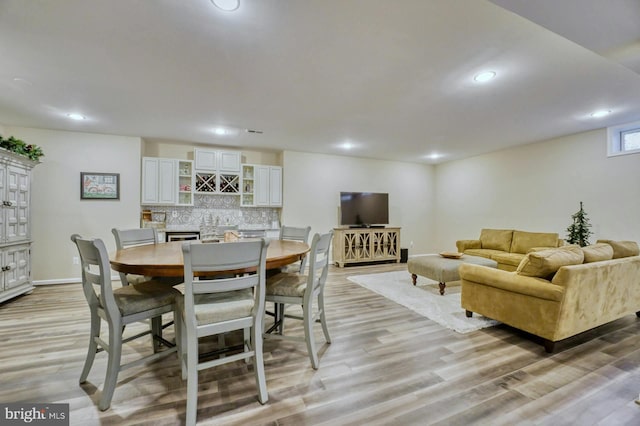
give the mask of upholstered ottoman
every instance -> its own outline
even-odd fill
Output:
[[[444,295],[446,282],[454,281],[458,281],[460,277],[457,270],[462,263],[468,263],[497,268],[497,262],[483,257],[464,255],[459,258],[445,258],[438,254],[430,254],[426,255],[413,257],[408,260],[408,271],[412,276],[413,285],[416,285],[418,275],[438,281],[441,295]]]

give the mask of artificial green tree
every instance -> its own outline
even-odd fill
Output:
[[[583,247],[591,244],[588,240],[593,233],[589,229],[591,226],[587,217],[587,215],[583,208],[583,203],[580,201],[580,210],[572,215],[573,222],[567,229],[568,232],[566,241],[570,244],[577,244]]]

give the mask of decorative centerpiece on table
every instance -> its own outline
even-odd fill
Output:
[[[210,213],[203,218],[200,227],[200,240],[203,242],[218,242],[217,233],[218,218],[216,218],[215,224]]]
[[[31,144],[27,144],[23,141],[12,136],[6,139],[0,136],[0,147],[5,149],[11,152],[24,156],[34,161],[39,161],[40,157],[44,156],[42,149],[36,145]]]
[[[580,202],[580,210],[572,215],[573,222],[567,229],[567,243],[572,244],[577,244],[582,247],[590,245],[589,238],[593,233],[589,228],[591,227],[586,213],[583,208],[583,202]]]

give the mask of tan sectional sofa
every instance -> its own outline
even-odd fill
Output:
[[[470,317],[474,312],[543,338],[546,351],[551,353],[556,342],[633,313],[640,317],[640,251],[636,242],[617,242],[609,240],[586,247],[568,246],[529,253],[523,258],[516,271],[512,272],[464,263],[459,269],[461,280],[461,305]]]
[[[527,253],[560,246],[564,243],[559,237],[557,233],[551,233],[529,232],[516,230],[496,229],[482,229],[479,240],[460,240],[456,242],[458,252],[474,256],[478,256],[492,259],[498,263],[498,269],[510,271],[515,271],[518,266]]]

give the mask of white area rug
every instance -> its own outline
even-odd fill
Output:
[[[348,277],[349,280],[404,306],[423,316],[428,318],[445,327],[460,333],[466,333],[498,324],[498,322],[484,317],[474,313],[473,318],[467,318],[460,304],[460,282],[447,283],[444,297],[440,295],[437,281],[418,276],[417,285],[413,286],[410,274],[406,271],[396,271],[391,272],[354,276]]]

